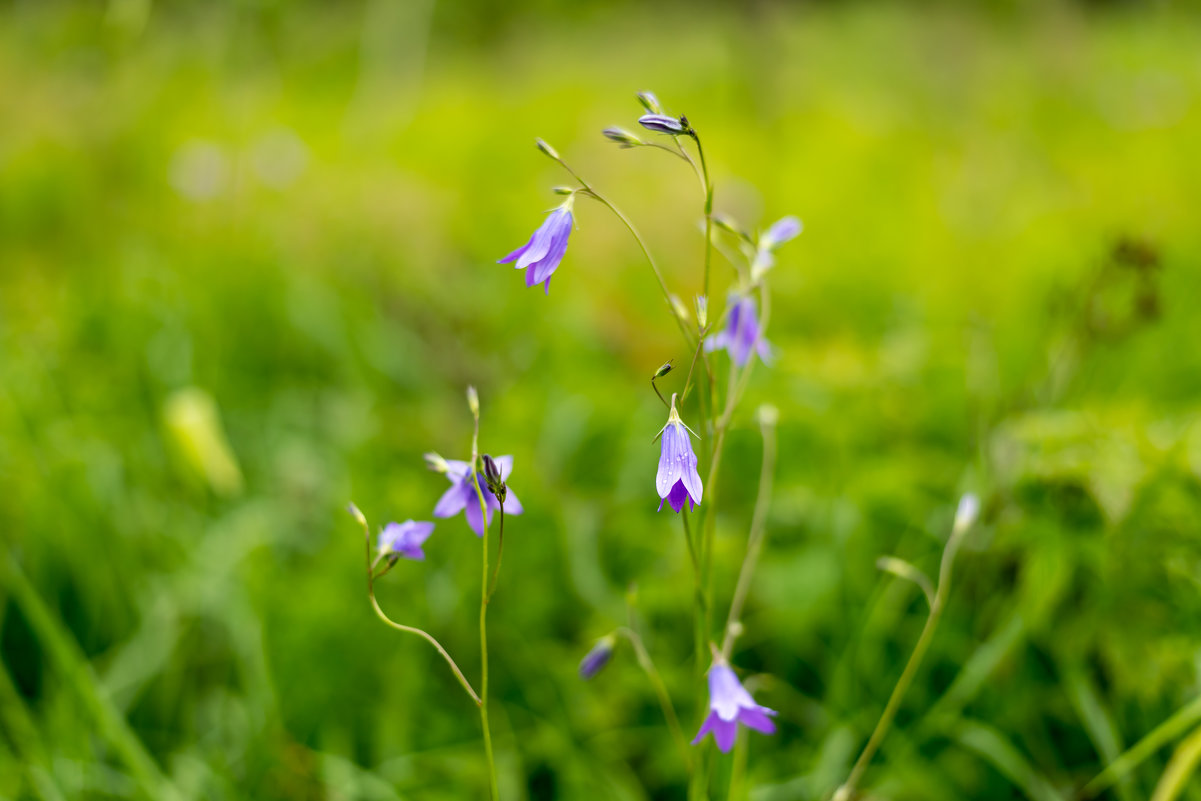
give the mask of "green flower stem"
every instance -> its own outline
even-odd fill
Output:
[[[634,649],[638,663],[650,681],[659,701],[664,717],[678,747],[690,777],[693,771],[692,755],[682,729],[666,686],[641,638],[634,629],[631,619],[631,626],[618,628],[617,632],[626,638]]]
[[[773,415],[762,415],[760,422],[763,441],[763,453],[759,487],[745,554],[726,622],[721,649],[722,656],[728,661],[741,624],[740,617],[750,586],[751,580],[763,547],[766,529],[766,517],[772,491],[776,453],[776,422]]]
[[[416,635],[424,639],[434,647],[447,663],[456,678],[467,693],[478,706],[482,701],[453,659],[439,641],[427,632],[419,628],[403,625],[391,619],[382,609],[374,592],[374,581],[385,573],[391,567],[387,567],[376,576],[371,555],[371,540],[369,527],[365,517],[355,508],[351,511],[362,527],[365,537],[366,570],[369,600],[376,615],[384,623],[395,630]]]
[[[1081,790],[1079,798],[1088,799],[1096,797],[1127,774],[1148,757],[1155,753],[1167,743],[1178,737],[1201,720],[1201,695],[1171,716],[1117,758]]]
[[[853,767],[847,780],[834,794],[833,801],[848,801],[855,797],[855,791],[867,767],[891,725],[905,693],[913,679],[929,646],[945,605],[950,586],[953,562],[959,547],[970,526],[962,525],[953,530],[944,549],[941,561],[938,584],[927,620],[911,655],[868,742]]]

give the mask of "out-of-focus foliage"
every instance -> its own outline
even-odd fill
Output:
[[[665,417],[646,380],[665,359],[688,360],[636,247],[602,208],[581,199],[570,249],[548,299],[495,260],[526,240],[565,177],[530,145],[540,135],[630,211],[684,298],[699,290],[696,180],[662,152],[616,150],[598,130],[635,119],[634,91],[649,88],[704,132],[720,209],[753,226],[796,212],[807,230],[778,255],[770,332],[781,358],[756,376],[730,437],[718,523],[718,604],[729,599],[754,497],[760,454],[752,408],[768,399],[780,408],[780,459],[766,550],[735,659],[780,718],[780,734],[748,741],[754,801],[822,798],[841,782],[879,714],[925,619],[921,593],[874,568],[883,553],[935,571],[959,491],[983,493],[983,522],[966,543],[941,629],[866,783],[874,799],[1068,798],[1128,746],[1201,694],[1201,228],[1201,19],[1160,8],[1046,6],[1014,14],[887,5],[624,8],[527,6],[484,26],[479,4],[112,3],[4,3],[0,27],[0,798],[481,798],[484,779],[475,710],[428,644],[384,629],[366,606],[360,532],[343,510],[352,498],[375,524],[428,516],[446,482],[422,466],[423,450],[463,459],[471,441],[463,387],[480,387],[484,449],[516,457],[510,483],[527,510],[509,523],[501,584],[491,607],[494,715],[504,798],[683,798],[682,767],[628,646],[589,684],[574,675],[581,654],[627,616],[627,596],[688,728],[705,705],[692,682],[688,564],[677,520],[654,511],[655,434]],[[439,524],[420,563],[402,562],[380,584],[381,601],[398,619],[426,625],[475,676],[478,543],[461,518]],[[1168,742],[1102,797],[1146,799],[1172,755]],[[660,382],[678,392],[683,369]]]

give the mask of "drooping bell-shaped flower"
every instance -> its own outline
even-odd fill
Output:
[[[757,704],[747,690],[742,686],[734,672],[725,662],[719,660],[711,666],[708,677],[710,695],[709,712],[692,744],[698,744],[707,734],[711,734],[722,752],[731,751],[736,739],[739,724],[766,734],[775,734],[776,728],[771,718],[777,715],[776,711]]]
[[[562,205],[552,210],[527,243],[498,261],[498,263],[516,262],[515,269],[526,269],[526,286],[530,287],[540,283],[544,284],[547,295],[551,277],[565,255],[572,227],[574,194],[569,196]]]
[[[487,484],[487,479],[484,474],[472,471],[468,462],[457,460],[440,460],[434,469],[444,473],[452,485],[439,500],[434,510],[435,517],[449,518],[463,511],[470,527],[478,536],[483,537],[485,522],[485,512],[481,510],[476,487],[480,488],[484,496],[487,522],[491,522],[492,513],[502,508],[500,502]],[[495,466],[502,482],[506,482],[513,466],[513,457],[507,455],[494,458]],[[520,515],[524,509],[513,492],[506,487],[504,510],[506,515]],[[427,457],[427,461],[434,462]]]
[[[661,500],[658,510],[662,510],[664,501],[668,502],[677,514],[683,507],[688,500],[693,508],[702,501],[703,486],[697,469],[697,457],[693,451],[689,437],[690,432],[681,419],[676,409],[676,395],[673,394],[668,422],[661,432],[661,454],[656,479],[656,487]]]
[[[757,353],[765,363],[770,363],[773,358],[772,346],[763,335],[758,316],[758,309],[754,298],[749,295],[735,293],[730,296],[730,306],[725,329],[707,337],[704,346],[706,352],[723,349],[728,351],[735,364],[741,367],[746,364],[752,353]]]
[[[787,216],[772,224],[759,238],[752,261],[750,273],[752,282],[757,282],[775,263],[774,251],[781,245],[799,235],[803,229],[801,221],[796,216]]]
[[[379,535],[377,547],[380,556],[394,559],[400,556],[415,560],[424,560],[425,555],[421,546],[434,530],[434,522],[406,520],[402,523],[389,522]]]

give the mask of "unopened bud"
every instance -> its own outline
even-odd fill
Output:
[[[490,455],[486,454],[482,456],[483,470],[487,487],[499,501],[503,503],[507,495],[507,489],[498,466],[494,459]]]
[[[616,638],[611,634],[599,640],[580,662],[579,667],[579,674],[582,679],[587,680],[592,678],[603,669],[610,659],[616,644]]]
[[[474,416],[478,417],[479,413],[479,399],[477,391],[473,386],[468,386],[466,393],[468,405],[470,410]]]
[[[645,144],[639,137],[621,128],[615,127],[604,128],[602,134],[605,138],[617,144],[623,148],[628,148]]]
[[[367,525],[367,521],[364,515],[353,502],[348,504],[347,511],[360,525],[365,526]]]
[[[962,532],[971,527],[977,519],[980,505],[978,497],[972,493],[967,493],[961,497],[956,513],[954,523],[954,532]]]
[[[679,297],[674,294],[670,294],[669,298],[673,311],[679,319],[685,323],[689,322],[689,313],[687,308]]]
[[[682,135],[687,133],[688,129],[686,118],[682,117],[678,119],[662,114],[649,114],[641,116],[638,121],[643,127],[656,132],[674,135]]]
[[[449,466],[445,459],[435,452],[428,452],[422,456],[430,469],[436,472],[444,474],[449,471]]]
[[[768,428],[776,426],[779,418],[779,411],[777,407],[771,404],[762,404],[757,411],[757,416],[761,427]]]
[[[670,360],[659,367],[653,375],[652,380],[660,378],[672,371],[673,366]]]
[[[552,188],[552,193],[560,195],[573,195],[577,190],[574,188],[566,186],[557,186]]]
[[[540,138],[536,138],[536,144],[537,148],[546,155],[557,161],[561,159],[556,150],[544,140]]]
[[[701,330],[705,329],[707,325],[707,296],[700,295],[695,298],[696,313],[698,325]]]
[[[637,98],[639,102],[648,113],[655,114],[661,114],[663,110],[659,101],[655,95],[649,91],[645,91],[637,93]]]

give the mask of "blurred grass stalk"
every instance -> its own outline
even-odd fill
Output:
[[[172,783],[163,775],[158,766],[104,691],[91,665],[80,651],[79,646],[46,606],[28,578],[11,554],[6,553],[0,565],[14,598],[48,657],[71,688],[96,726],[97,733],[108,743],[126,766],[144,796],[155,801],[182,801],[182,797]],[[43,782],[38,782],[39,789],[48,786]]]

